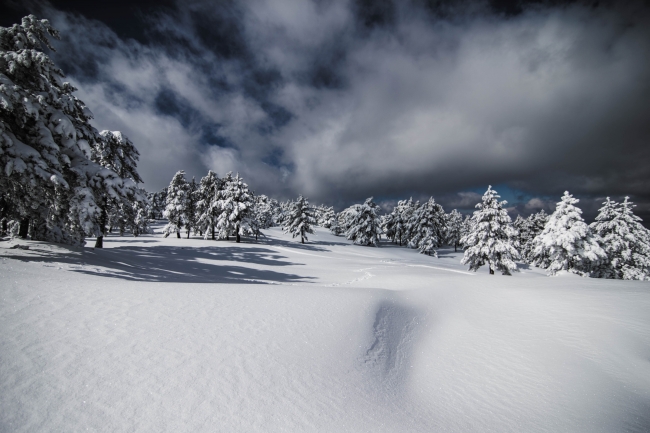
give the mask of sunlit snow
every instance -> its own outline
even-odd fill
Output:
[[[524,265],[513,276],[489,275],[486,266],[473,273],[459,263],[463,253],[440,248],[437,259],[384,242],[377,248],[357,246],[318,227],[304,246],[278,228],[268,229],[259,242],[206,241],[197,237],[190,239],[162,238],[158,224],[155,234],[136,237],[107,236],[104,249],[66,247],[49,243],[18,240],[0,242],[0,432],[66,431],[211,432],[480,432],[641,432],[650,430],[650,282],[581,278],[571,273],[549,278],[544,271]],[[30,249],[10,248],[17,243]]]

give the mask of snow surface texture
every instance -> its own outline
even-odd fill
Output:
[[[66,247],[38,242],[18,241],[30,249],[10,249],[16,241],[0,241],[0,432],[69,431],[132,432],[440,432],[648,432],[650,425],[650,282],[580,278],[570,273],[548,278],[543,271],[523,265],[514,276],[489,275],[486,267],[473,274],[459,263],[462,253],[443,248],[436,259],[382,242],[382,248],[359,247],[320,228],[304,246],[277,228],[267,230],[258,243],[162,238],[160,224],[152,236],[105,238],[105,249]]]

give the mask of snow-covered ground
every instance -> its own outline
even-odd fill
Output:
[[[512,277],[467,272],[452,249],[441,249],[439,259],[420,255],[416,251],[385,244],[380,248],[358,247],[319,228],[304,246],[275,228],[257,243],[164,238],[159,235],[105,239],[105,249],[75,248],[29,241],[0,241],[0,432],[383,432],[646,432],[650,430],[650,282],[586,279],[571,275],[548,278],[541,270],[524,267]],[[9,248],[17,243],[31,247],[27,250]]]

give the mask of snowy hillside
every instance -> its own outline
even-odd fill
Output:
[[[524,265],[513,276],[489,275],[485,266],[475,274],[459,263],[463,253],[440,248],[437,259],[383,242],[381,248],[361,247],[318,227],[305,245],[277,228],[267,230],[258,243],[164,238],[158,225],[154,235],[104,238],[104,249],[84,248],[21,240],[0,242],[0,432],[75,431],[124,432],[485,432],[642,432],[650,430],[650,282],[582,278],[569,273],[547,278],[544,271]],[[19,243],[30,249],[9,248]]]

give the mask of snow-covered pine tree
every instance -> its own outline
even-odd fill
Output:
[[[531,221],[530,216],[527,218],[522,217],[521,215],[518,215],[513,224],[514,228],[518,231],[518,239],[520,258],[528,264],[527,253],[526,255],[527,250],[530,250],[530,246],[534,237],[532,234],[531,225]]]
[[[332,206],[323,206],[323,209],[318,223],[321,227],[329,229],[336,215]]]
[[[163,219],[163,213],[165,209],[166,205],[167,187],[165,187],[160,191],[152,193],[150,192],[147,194],[151,204],[149,216],[148,217],[152,220]]]
[[[187,183],[187,198],[185,202],[185,206],[182,216],[188,240],[192,231],[196,232],[200,230],[198,224],[199,215],[197,211],[197,204],[202,198],[199,193],[199,184],[193,176],[191,181]]]
[[[519,252],[523,261],[527,263],[531,263],[533,259],[534,246],[533,242],[538,235],[544,230],[544,227],[548,221],[548,215],[543,209],[537,213],[529,215],[524,221],[520,223],[522,227],[521,230],[516,224],[515,226],[519,231]]]
[[[101,166],[90,159],[93,147],[105,140],[90,123],[92,115],[84,103],[72,95],[76,88],[62,80],[63,74],[45,53],[43,47],[54,50],[47,38],[59,38],[59,33],[47,22],[31,15],[22,19],[22,23],[8,28],[0,27],[0,168],[0,190],[7,194],[12,204],[10,218],[20,220],[19,235],[24,236],[31,230],[32,238],[74,244],[83,245],[85,236],[102,233],[100,204],[103,197],[124,198],[133,192],[136,184],[122,180],[113,170]]]
[[[650,231],[641,224],[642,219],[634,214],[632,210],[635,205],[629,201],[629,197],[625,197],[624,201],[621,205],[621,214],[622,218],[626,223],[629,229],[631,239],[634,239],[630,243],[631,259],[622,266],[623,279],[630,280],[646,280],[650,279]]]
[[[550,217],[543,209],[541,211],[535,214],[530,214],[529,218],[531,222],[530,229],[531,231],[531,235],[533,238],[543,231]]]
[[[223,186],[219,193],[218,205],[221,210],[217,223],[217,227],[220,233],[220,237],[228,238],[230,234],[236,234],[236,243],[240,242],[243,231],[243,223],[248,216],[254,204],[252,196],[248,189],[248,186],[238,174],[233,178],[230,171],[223,180]]]
[[[552,276],[561,271],[567,271],[584,276],[588,276],[592,270],[607,258],[606,254],[599,244],[600,238],[592,233],[589,227],[581,217],[582,212],[574,205],[580,201],[565,191],[561,201],[557,203],[556,210],[550,217],[543,231],[533,240],[533,247],[532,264],[541,268],[547,269]]]
[[[308,200],[301,195],[293,202],[285,220],[285,224],[284,229],[285,233],[290,233],[294,237],[301,236],[301,243],[308,239],[306,234],[314,234],[312,226],[316,224],[315,212],[313,208],[309,206]]]
[[[472,232],[473,228],[473,220],[472,216],[468,215],[465,215],[461,231],[461,238],[459,242],[463,249],[465,248],[465,245],[462,243],[464,238],[470,233]]]
[[[218,206],[219,192],[223,183],[214,172],[210,170],[206,176],[202,177],[196,193],[198,200],[196,204],[197,210],[197,228],[203,233],[204,239],[210,238],[213,240],[217,239],[215,235],[217,219],[221,212]]]
[[[337,236],[339,236],[344,233],[344,232],[340,225],[339,220],[340,214],[335,214],[333,219],[331,220],[329,229],[331,233]]]
[[[445,227],[445,214],[442,206],[435,202],[432,196],[428,201],[414,211],[408,224],[412,228],[410,232],[409,247],[420,249],[420,253],[425,253],[430,255],[433,250],[434,257],[437,257],[437,252],[433,249],[439,247],[443,242]]]
[[[254,205],[255,212],[254,212],[257,223],[259,229],[267,229],[273,226],[273,200],[265,195],[260,195],[255,197],[255,207]]]
[[[409,207],[409,203],[412,204],[412,199],[408,202],[404,200],[399,200],[397,206],[394,207],[392,212],[382,217],[382,229],[386,237],[395,243],[397,243],[401,246],[402,242],[406,240],[405,237],[406,227],[408,219],[412,213],[413,209]]]
[[[640,224],[641,219],[633,214],[632,209],[634,205],[629,201],[629,197],[625,197],[625,201],[619,205],[607,197],[595,221],[590,226],[593,232],[602,239],[602,245],[607,255],[607,260],[596,266],[593,272],[594,276],[603,278],[626,279],[645,280],[649,279],[650,267],[650,235],[647,229]]]
[[[285,227],[285,219],[286,219],[290,209],[291,209],[292,203],[289,199],[288,201],[278,203],[278,206],[274,210],[274,226]]]
[[[384,215],[380,217],[380,226],[384,235],[385,235],[387,239],[395,243],[396,242],[394,226],[395,224],[395,214],[394,209],[391,213]]]
[[[172,233],[176,233],[177,238],[181,238],[180,233],[184,223],[183,218],[184,212],[187,206],[187,202],[188,184],[185,178],[185,173],[182,169],[175,174],[167,189],[166,206],[163,215],[168,221],[167,225],[163,228],[164,237],[168,236]]]
[[[418,219],[419,211],[422,205],[417,200],[414,204],[411,199],[407,203],[407,207],[405,210],[404,216],[408,215],[408,218],[404,220],[404,239],[409,247],[413,245],[412,239],[416,236],[418,225]]]
[[[382,232],[380,225],[379,206],[372,201],[374,197],[370,197],[361,205],[356,205],[354,211],[348,214],[350,218],[347,222],[346,238],[353,241],[356,245],[371,245],[377,247],[379,246],[379,236]]]
[[[104,140],[97,141],[91,150],[91,159],[102,166],[114,171],[123,179],[129,179],[135,184],[143,182],[137,170],[137,162],[139,158],[139,153],[131,141],[119,131],[103,130],[100,134]],[[99,202],[101,210],[100,227],[102,233],[106,233],[106,225],[117,226],[122,237],[127,227],[135,226],[135,219],[138,212],[134,206],[134,202],[139,202],[137,209],[148,207],[148,199],[141,189],[133,188],[127,196],[114,197],[104,194]],[[103,245],[103,235],[98,235],[95,246],[100,249]]]
[[[477,210],[472,217],[471,231],[459,241],[465,246],[465,252],[461,264],[469,264],[469,270],[475,271],[483,265],[488,264],[490,274],[494,274],[495,270],[501,271],[503,275],[508,275],[517,270],[515,259],[519,258],[517,247],[517,230],[512,226],[512,222],[504,206],[508,202],[497,200],[501,197],[489,186],[482,199],[482,203],[476,205]]]
[[[360,209],[361,205],[359,204],[355,204],[341,211],[337,216],[337,223],[338,229],[342,234],[346,234],[348,230],[351,226],[357,215]]]
[[[455,209],[446,216],[446,227],[445,240],[448,245],[453,245],[456,252],[458,247],[460,244],[460,240],[462,236],[463,218],[462,214]]]
[[[153,233],[149,226],[150,220],[149,216],[151,212],[150,207],[151,207],[151,203],[147,201],[146,203],[141,200],[136,200],[131,204],[133,211],[133,217],[129,219],[128,228],[134,236],[138,236],[141,234],[146,234]],[[143,189],[138,189],[138,193],[142,196],[146,196],[146,191]]]

